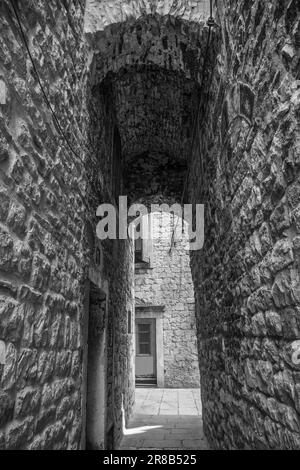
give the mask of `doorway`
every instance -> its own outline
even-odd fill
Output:
[[[136,320],[135,328],[136,340],[136,385],[156,385],[157,383],[156,349],[156,320],[152,318],[141,318]]]
[[[90,281],[87,330],[86,333],[87,342],[86,347],[86,361],[87,365],[86,386],[86,425],[85,448],[92,450],[102,450],[106,448],[106,443],[107,439],[106,432],[106,411],[107,405],[106,394],[107,360],[107,340],[106,336],[107,332],[106,324],[107,316],[106,294],[92,282]]]

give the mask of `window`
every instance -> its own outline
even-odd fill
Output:
[[[143,245],[142,240],[143,239],[139,238],[135,240],[135,262],[138,263],[143,262]]]
[[[138,333],[137,350],[137,354],[140,355],[151,355],[151,324],[147,323],[140,323],[136,326],[138,326]]]
[[[136,227],[136,232],[143,232],[143,238],[137,238],[135,241],[135,263],[143,263],[151,265],[152,251],[152,239],[151,220],[151,216],[144,216],[141,229],[141,222]]]
[[[132,314],[131,310],[128,310],[128,334],[132,334]]]

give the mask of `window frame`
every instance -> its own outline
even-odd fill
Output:
[[[142,230],[146,237],[140,238],[141,242],[141,250],[137,250],[141,253],[140,257],[141,259],[137,261],[136,258],[136,249],[135,251],[135,265],[141,265],[142,268],[143,266],[152,267],[153,246],[152,237],[152,215],[151,213],[143,217],[142,222]],[[136,245],[136,239],[133,244]]]
[[[140,357],[147,357],[151,356],[152,351],[151,342],[151,328],[152,328],[150,323],[138,323],[137,326],[137,348],[136,355]],[[140,334],[144,334],[147,333],[149,337],[149,341],[140,341]],[[146,353],[141,353],[140,350],[140,346],[143,345],[148,345],[148,352]],[[148,331],[139,331],[141,327],[145,327],[145,325],[148,329]]]

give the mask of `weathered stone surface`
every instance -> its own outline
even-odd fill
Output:
[[[14,245],[12,237],[6,232],[1,229],[0,232],[0,269],[4,271],[11,271],[13,267],[13,249]]]
[[[34,382],[36,378],[37,374],[37,349],[31,349],[25,348],[20,350],[20,354],[19,354],[17,367],[16,376],[17,387],[20,389],[32,382]]]
[[[0,163],[6,162],[8,160],[9,156],[9,147],[6,141],[5,141],[2,136],[0,139]]]
[[[36,432],[39,433],[43,432],[46,427],[51,423],[55,422],[56,412],[56,408],[55,406],[51,406],[46,408],[42,408],[39,414],[38,415],[36,425]],[[44,446],[42,442],[38,444],[36,443],[35,442],[34,446],[40,445]]]
[[[4,425],[11,420],[13,416],[14,406],[14,402],[8,394],[4,392],[0,392],[0,425],[2,426]]]
[[[295,158],[299,144],[298,115],[293,103],[297,104],[299,87],[298,74],[299,61],[292,32],[298,29],[300,12],[297,2],[273,2],[267,5],[264,1],[250,2],[218,2],[217,10],[222,32],[223,44],[219,74],[210,84],[210,96],[205,117],[200,121],[190,179],[190,193],[195,202],[200,200],[206,204],[205,239],[203,254],[192,253],[191,261],[196,297],[196,309],[199,346],[199,356],[205,432],[214,448],[299,449],[299,414],[295,398],[298,378],[292,376],[298,369],[294,343],[299,339],[299,268],[297,235],[299,231],[299,166]],[[225,209],[234,216],[225,226],[223,222]],[[242,110],[249,90],[249,104],[254,95],[254,104]],[[232,403],[238,400],[242,421]]]
[[[25,447],[26,443],[32,439],[34,431],[34,418],[26,418],[25,420],[16,423],[11,426],[6,432],[6,449],[21,449]]]
[[[270,336],[281,336],[282,334],[282,322],[281,317],[277,312],[267,311],[265,314],[266,321],[266,325],[268,329],[268,332]]]
[[[53,351],[41,351],[39,355],[38,362],[37,380],[41,385],[50,380],[53,375],[55,367],[55,352]]]
[[[24,235],[25,231],[25,226],[26,212],[24,207],[18,204],[18,205],[14,203],[11,206],[10,211],[8,215],[7,223],[11,230],[21,235],[21,236]]]
[[[16,399],[15,412],[18,419],[25,417],[29,415],[36,415],[40,405],[41,393],[40,389],[25,388],[18,392]]]
[[[0,435],[0,448],[1,450],[5,450],[5,437],[4,433],[1,432]]]
[[[15,387],[16,379],[17,357],[17,351],[15,347],[12,343],[8,343],[6,346],[6,355],[4,368],[3,373],[1,379],[1,387],[5,390],[9,390]]]
[[[17,303],[11,299],[10,299],[1,295],[0,300],[0,338],[6,341],[15,342],[19,342],[22,336],[23,330],[23,324],[24,318],[19,308]]]
[[[8,214],[9,206],[9,196],[6,190],[2,189],[0,191],[0,220],[4,222],[6,219]]]

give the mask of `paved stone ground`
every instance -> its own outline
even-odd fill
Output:
[[[130,422],[124,438],[121,445],[120,449],[174,449],[172,450],[191,449],[208,450],[208,445],[203,433],[202,418],[202,409],[199,389],[169,389],[147,388],[136,388],[136,403],[133,417]]]

